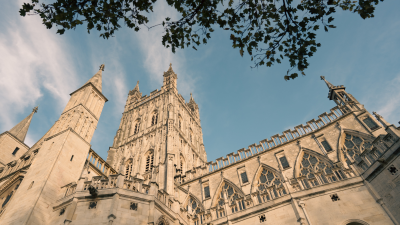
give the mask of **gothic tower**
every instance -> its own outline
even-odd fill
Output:
[[[38,146],[38,154],[17,190],[13,198],[2,217],[2,224],[30,224],[34,225],[39,224],[52,224],[51,219],[56,214],[53,210],[51,206],[56,200],[62,198],[64,193],[60,188],[66,185],[75,182],[79,179],[90,148],[90,142],[97,125],[104,104],[107,100],[101,91],[101,82],[104,65],[102,65],[97,73],[85,84],[80,88],[73,92],[69,101],[59,119],[45,136],[40,145],[35,144],[33,147]]]
[[[136,85],[134,89],[129,92],[119,128],[114,139],[113,145],[108,152],[107,163],[114,167],[123,169],[127,179],[133,177],[143,179],[145,183],[153,182],[157,182],[160,188],[172,194],[173,190],[174,177],[178,176],[182,173],[196,168],[205,164],[207,159],[204,147],[198,107],[192,96],[187,104],[181,95],[177,92],[177,76],[170,65],[168,71],[163,73],[163,85],[160,90],[152,91],[149,96],[143,95],[139,90],[139,81]]]
[[[335,86],[326,80],[324,76],[321,76],[321,80],[323,80],[326,84],[329,89],[328,98],[336,103],[338,107],[342,112],[346,114],[352,112],[357,115],[357,118],[364,127],[368,131],[375,135],[382,134],[383,131],[379,125],[379,123],[364,107],[364,105],[360,104],[355,97],[354,97],[349,93],[345,91],[345,87],[343,85]]]
[[[4,166],[8,163],[12,161],[17,159],[26,152],[29,148],[24,142],[34,113],[36,113],[39,107],[35,107],[32,111],[32,113],[19,123],[10,130],[5,132],[0,135],[0,166]]]

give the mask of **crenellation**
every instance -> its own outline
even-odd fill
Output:
[[[400,192],[398,188],[400,164],[400,129],[389,124],[375,112],[377,120],[351,95],[346,92],[343,86],[333,86],[322,77],[330,91],[329,98],[336,102],[337,106],[309,121],[226,155],[208,163],[204,147],[198,106],[191,95],[188,103],[176,89],[177,76],[170,67],[164,74],[163,86],[145,96],[139,90],[139,83],[129,92],[119,128],[108,152],[107,160],[103,160],[89,145],[106,99],[101,93],[101,76],[102,67],[84,86],[71,94],[71,98],[60,118],[53,126],[35,145],[4,163],[0,168],[0,223],[9,224],[151,224],[159,225],[174,224],[196,225],[207,224],[235,224],[242,225],[262,223],[291,224],[330,224],[357,225],[399,224],[400,216],[398,212]],[[2,140],[0,147],[17,143]],[[32,113],[22,124],[29,123]],[[5,132],[0,137],[4,137],[9,133]]]

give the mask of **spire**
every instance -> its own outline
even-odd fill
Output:
[[[190,94],[190,98],[189,102],[194,102],[194,100],[191,92]]]
[[[90,83],[92,83],[101,93],[102,91],[102,71],[104,71],[105,66],[106,65],[102,64],[99,69],[99,70],[92,78],[88,80],[85,84]]]
[[[326,80],[324,76],[320,76],[322,81],[323,79],[328,87],[329,89],[330,87],[330,89],[334,87],[331,83]]]
[[[38,106],[34,107],[36,108],[33,108],[32,113],[19,123],[10,130],[9,132],[21,141],[24,142],[25,138],[29,128],[31,120],[32,120],[33,114],[37,112],[38,110]]]
[[[137,83],[134,89],[132,90],[135,90],[139,92],[139,81],[137,81]]]

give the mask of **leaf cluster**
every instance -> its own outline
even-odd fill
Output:
[[[212,33],[218,28],[228,31],[232,42],[232,47],[238,49],[241,56],[245,53],[249,54],[254,63],[254,67],[265,65],[269,67],[276,63],[281,63],[285,58],[290,62],[290,68],[284,76],[285,81],[298,77],[298,73],[305,75],[304,71],[309,65],[308,59],[313,56],[321,44],[316,41],[317,31],[323,27],[326,32],[335,27],[332,23],[334,19],[333,15],[338,8],[347,11],[359,14],[362,19],[374,17],[375,6],[382,0],[360,0],[356,1],[346,0],[228,0],[166,0],[167,4],[176,9],[180,15],[179,19],[173,21],[168,17],[158,25],[163,25],[165,32],[162,38],[162,44],[174,52],[179,48],[183,48],[191,46],[196,50],[199,45],[206,44]],[[31,0],[33,3],[24,3],[19,15],[24,16],[31,12],[40,16],[43,20],[43,24],[49,29],[55,24],[58,28],[57,33],[62,34],[69,29],[75,29],[77,25],[86,23],[88,32],[94,28],[101,32],[100,37],[108,38],[121,27],[120,22],[124,22],[128,27],[139,31],[141,25],[148,27],[149,19],[144,15],[153,11],[153,6],[156,0],[57,0],[51,4],[39,4],[39,0]],[[291,72],[294,68],[298,72]]]

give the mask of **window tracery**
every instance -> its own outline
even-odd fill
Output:
[[[246,209],[246,208],[243,196],[234,188],[229,184],[226,181],[224,184],[217,200],[217,205],[216,212],[217,218],[225,216],[226,214],[224,207],[224,203],[225,205],[227,203],[233,213]]]
[[[154,152],[152,151],[147,155],[146,160],[146,165],[145,170],[146,172],[151,170],[153,167],[154,156]]]
[[[152,126],[157,124],[158,120],[158,114],[159,113],[155,112],[152,117],[151,126],[152,124]]]
[[[307,189],[313,187],[323,184],[334,182],[341,180],[346,178],[343,172],[339,168],[335,168],[329,163],[325,161],[314,155],[308,153],[304,153],[300,165],[300,179],[303,187]]]
[[[133,165],[132,159],[131,161],[130,159],[126,165],[126,171],[125,178],[128,179],[131,177]]]
[[[137,134],[139,132],[140,128],[140,120],[136,121],[136,123],[134,129],[134,134]]]
[[[188,202],[187,207],[186,205],[186,210],[192,214],[193,215],[194,225],[198,225],[203,224],[204,221],[205,223],[205,216],[203,211],[199,203],[191,196],[190,195]],[[189,208],[190,205],[190,210]]]
[[[368,164],[372,163],[375,159],[379,157],[382,153],[379,149],[375,148],[374,147],[371,142],[361,137],[348,134],[346,134],[343,148],[344,154],[346,158],[346,162],[349,166],[352,162],[356,162],[356,164],[364,170],[368,169]],[[364,156],[367,160],[363,159]],[[365,153],[363,152],[368,151]]]
[[[257,198],[260,204],[270,200],[287,194],[286,190],[285,189],[281,178],[276,174],[265,168],[263,168],[257,184],[257,192],[258,190]]]

